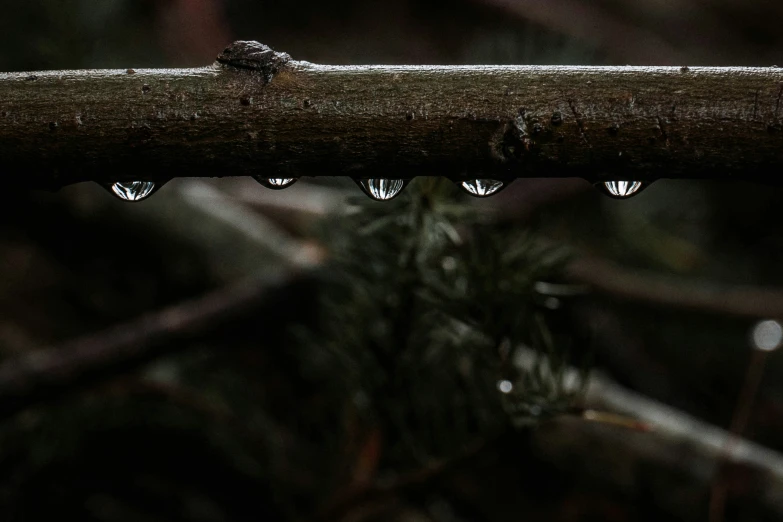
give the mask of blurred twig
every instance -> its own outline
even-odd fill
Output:
[[[646,28],[635,26],[616,14],[593,3],[587,3],[576,0],[552,0],[544,2],[536,0],[479,0],[480,3],[497,7],[521,17],[538,23],[561,33],[588,41],[612,52],[615,58],[635,63],[646,63],[660,65],[668,65],[684,63],[686,55],[654,32]]]
[[[720,460],[725,461],[729,459],[747,426],[763,374],[769,352],[765,350],[754,349],[752,354],[731,423],[729,430],[731,435],[724,446]],[[709,522],[723,522],[725,513],[725,506],[729,490],[728,479],[725,468],[719,465],[712,488],[710,501],[709,514]]]
[[[523,20],[528,20],[560,33],[597,46],[616,63],[686,64],[715,65],[726,64],[769,65],[777,62],[783,43],[777,23],[781,14],[780,3],[763,0],[722,0],[711,2],[695,0],[679,0],[675,2],[648,0],[593,2],[581,2],[577,0],[554,0],[543,2],[532,0],[475,0],[478,4],[496,7]]]
[[[424,486],[439,478],[443,477],[481,455],[486,451],[493,449],[505,439],[516,436],[510,432],[477,442],[452,459],[436,462],[424,468],[400,475],[388,481],[378,481],[351,487],[337,494],[329,505],[325,506],[313,519],[317,522],[336,522],[342,520],[357,506],[363,503],[404,495]]]
[[[608,485],[618,491],[633,496],[645,491],[654,496],[659,507],[686,519],[692,519],[696,513],[700,518],[705,511],[714,471],[724,462],[734,467],[744,467],[754,480],[753,494],[746,499],[746,503],[760,506],[777,516],[783,516],[783,499],[779,494],[783,485],[783,455],[745,439],[738,438],[727,431],[699,420],[685,413],[624,388],[600,373],[594,373],[589,380],[584,403],[589,407],[633,417],[649,427],[650,431],[621,429],[606,423],[588,423],[570,420],[567,415],[536,432],[535,446],[556,464],[566,466],[575,473],[581,472]],[[519,350],[518,364],[527,365],[536,358],[531,350]],[[725,456],[723,449],[730,439],[734,445],[732,455]],[[578,382],[578,370],[568,369],[569,381]],[[678,486],[672,493],[671,483],[676,477]],[[690,498],[690,502],[682,502],[682,498]]]
[[[755,318],[766,317],[783,317],[783,290],[737,285],[733,286],[704,282],[695,282],[627,269],[603,259],[592,257],[581,257],[572,262],[568,269],[568,274],[573,281],[587,284],[596,291],[621,299],[646,302],[662,306],[667,306],[735,316]]]
[[[700,281],[696,282],[627,268],[596,256],[581,255],[576,257],[568,264],[567,275],[572,281],[587,285],[596,292],[631,301],[637,301],[672,307],[733,316],[754,318],[769,317],[783,317],[783,289],[773,289],[748,285],[733,285]],[[251,187],[251,182],[236,181],[223,197],[227,198],[231,196],[256,207],[278,220],[292,221],[297,218],[321,218],[344,203],[344,195],[333,189],[303,184],[300,197],[262,193],[258,195],[247,195],[247,189]],[[551,191],[551,196],[543,197],[516,206],[530,212],[556,198],[565,197],[559,191]],[[567,194],[580,191],[582,183],[572,184],[562,180]],[[504,206],[509,208],[518,201],[512,197]],[[520,184],[531,180],[520,180]],[[315,204],[304,204],[312,200]]]
[[[182,348],[184,344],[176,342],[201,334],[258,306],[268,298],[273,289],[278,288],[292,280],[290,275],[271,275],[267,278],[241,282],[214,291],[196,299],[166,308],[101,332],[77,339],[60,346],[34,351],[7,359],[0,366],[0,415],[9,415],[48,397],[98,378],[131,368],[153,357]]]

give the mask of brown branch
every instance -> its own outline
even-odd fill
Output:
[[[290,280],[290,276],[281,275],[236,284],[214,291],[194,300],[175,305],[95,334],[76,339],[63,345],[34,351],[6,359],[0,366],[0,416],[6,416],[71,388],[78,387],[121,370],[127,371],[150,359],[182,348],[184,340],[196,336],[255,309],[268,299],[271,292]]]
[[[703,177],[777,180],[783,136],[775,110],[783,70],[771,68],[565,67],[496,66],[486,67],[325,66],[295,61],[256,43],[238,42],[227,49],[215,65],[198,69],[69,71],[0,74],[0,174],[5,182],[41,186],[59,186],[79,181],[162,180],[175,176],[206,176],[225,175],[399,177],[442,175],[460,178],[566,177],[655,179],[661,177]],[[655,120],[666,110],[666,140]]]
[[[704,282],[696,282],[630,270],[608,261],[596,258],[583,257],[575,260],[569,265],[567,273],[573,281],[587,284],[597,292],[604,293],[620,299],[646,302],[658,305],[689,309],[706,312],[752,318],[783,317],[783,290],[749,286],[712,284]]]

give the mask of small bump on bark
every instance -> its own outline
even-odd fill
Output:
[[[230,67],[241,69],[261,72],[265,82],[266,83],[270,82],[276,73],[288,63],[292,58],[286,53],[276,52],[266,45],[253,41],[236,41],[227,47],[217,58],[217,62]]]

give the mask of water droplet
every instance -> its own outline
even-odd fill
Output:
[[[502,380],[498,381],[497,386],[498,390],[503,393],[506,394],[510,393],[513,389],[513,384],[508,380]]]
[[[278,190],[286,188],[290,186],[297,181],[298,178],[267,178],[259,176],[253,176],[254,179],[264,186],[268,188]]]
[[[374,178],[372,179],[365,179],[357,181],[364,192],[372,199],[380,201],[387,201],[392,199],[401,193],[406,184],[406,180],[396,179],[388,179]]]
[[[460,187],[469,194],[476,197],[485,197],[493,195],[502,189],[505,184],[501,181],[489,179],[475,179],[461,182]]]
[[[783,328],[779,322],[772,320],[766,320],[760,322],[755,325],[752,331],[752,344],[755,349],[763,351],[773,351],[780,347],[783,342]]]
[[[142,201],[151,195],[158,187],[155,182],[149,181],[131,181],[127,182],[115,182],[108,187],[111,193],[120,199],[125,201],[134,202]]]
[[[614,198],[628,198],[640,192],[646,185],[645,183],[638,181],[608,181],[596,184],[598,188],[607,195]]]

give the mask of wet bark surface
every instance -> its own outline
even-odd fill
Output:
[[[0,74],[0,174],[6,183],[52,188],[80,181],[157,180],[183,176],[336,176],[409,178],[426,174],[456,178],[583,177],[588,179],[737,178],[775,182],[783,160],[783,129],[780,106],[783,95],[783,68],[486,66],[326,66],[297,61],[254,42],[237,42],[221,53],[215,65],[194,69],[90,70]]]

